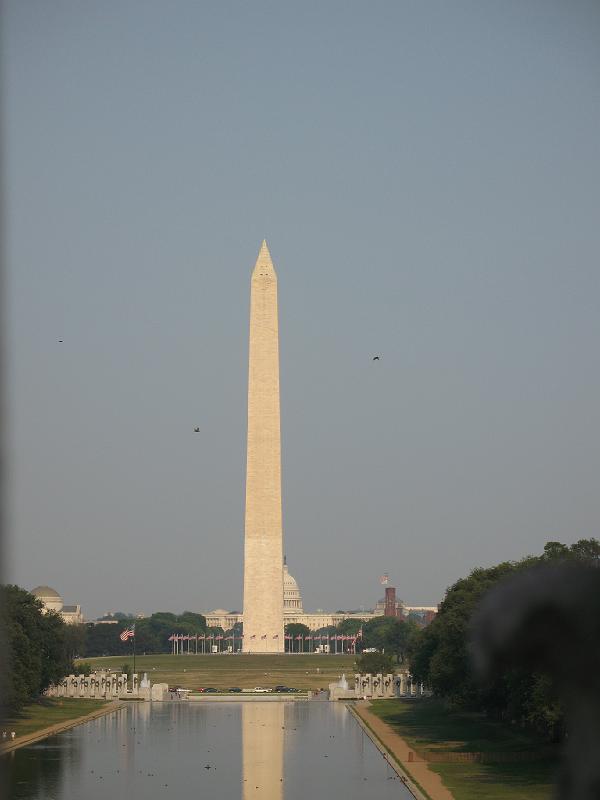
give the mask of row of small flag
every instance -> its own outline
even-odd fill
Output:
[[[335,635],[329,636],[325,635],[319,636],[315,636],[309,635],[305,636],[301,635],[294,636],[287,634],[283,637],[287,640],[306,641],[350,641],[354,642],[361,637],[360,634],[354,635]],[[168,639],[168,641],[220,640],[231,640],[244,638],[243,634],[223,636],[225,635],[207,635],[201,634],[191,635],[173,634]],[[269,636],[261,635],[260,640],[266,640]],[[249,639],[256,639],[257,635],[251,635]],[[277,640],[280,636],[276,634],[272,638]]]

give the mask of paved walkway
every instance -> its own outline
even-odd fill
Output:
[[[57,723],[51,726],[32,732],[28,734],[0,744],[0,754],[3,754],[35,742],[66,730],[88,721],[112,712],[124,706],[123,702],[117,700],[109,703],[105,706],[90,713],[79,717]]]
[[[404,739],[400,736],[386,723],[368,709],[370,702],[361,700],[352,707],[376,736],[387,751],[391,753],[401,766],[404,771],[417,782],[432,800],[454,800],[453,796],[443,784],[440,776],[431,770],[428,763],[412,750]]]

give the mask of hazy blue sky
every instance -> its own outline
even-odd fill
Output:
[[[90,617],[109,609],[140,611],[241,607],[249,291],[250,274],[263,236],[268,240],[279,277],[285,549],[309,610],[372,606],[382,592],[377,579],[384,570],[407,603],[436,604],[447,586],[473,568],[540,551],[546,540],[599,536],[600,500],[600,6],[596,1],[434,2],[207,2],[7,0],[3,17],[6,251],[9,316],[9,568],[5,577],[26,587],[49,583]]]

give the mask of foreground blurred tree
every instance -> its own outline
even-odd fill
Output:
[[[469,627],[471,619],[483,596],[503,578],[536,565],[550,561],[577,561],[597,565],[600,561],[600,543],[595,539],[586,539],[569,546],[553,541],[546,544],[543,555],[539,557],[529,557],[518,562],[506,562],[487,569],[476,569],[468,577],[458,581],[448,589],[435,620],[414,638],[411,659],[411,668],[414,675],[429,686],[435,694],[457,707],[479,709],[501,718],[534,726],[549,738],[556,739],[563,730],[562,710],[551,682],[546,675],[524,670],[511,669],[483,688],[475,678],[469,651]]]

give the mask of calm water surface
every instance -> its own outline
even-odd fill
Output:
[[[412,797],[344,706],[325,702],[280,702],[202,703],[136,704],[10,754],[6,758],[11,800],[143,800],[195,797],[222,800],[331,800],[332,791],[346,800],[395,800]]]

